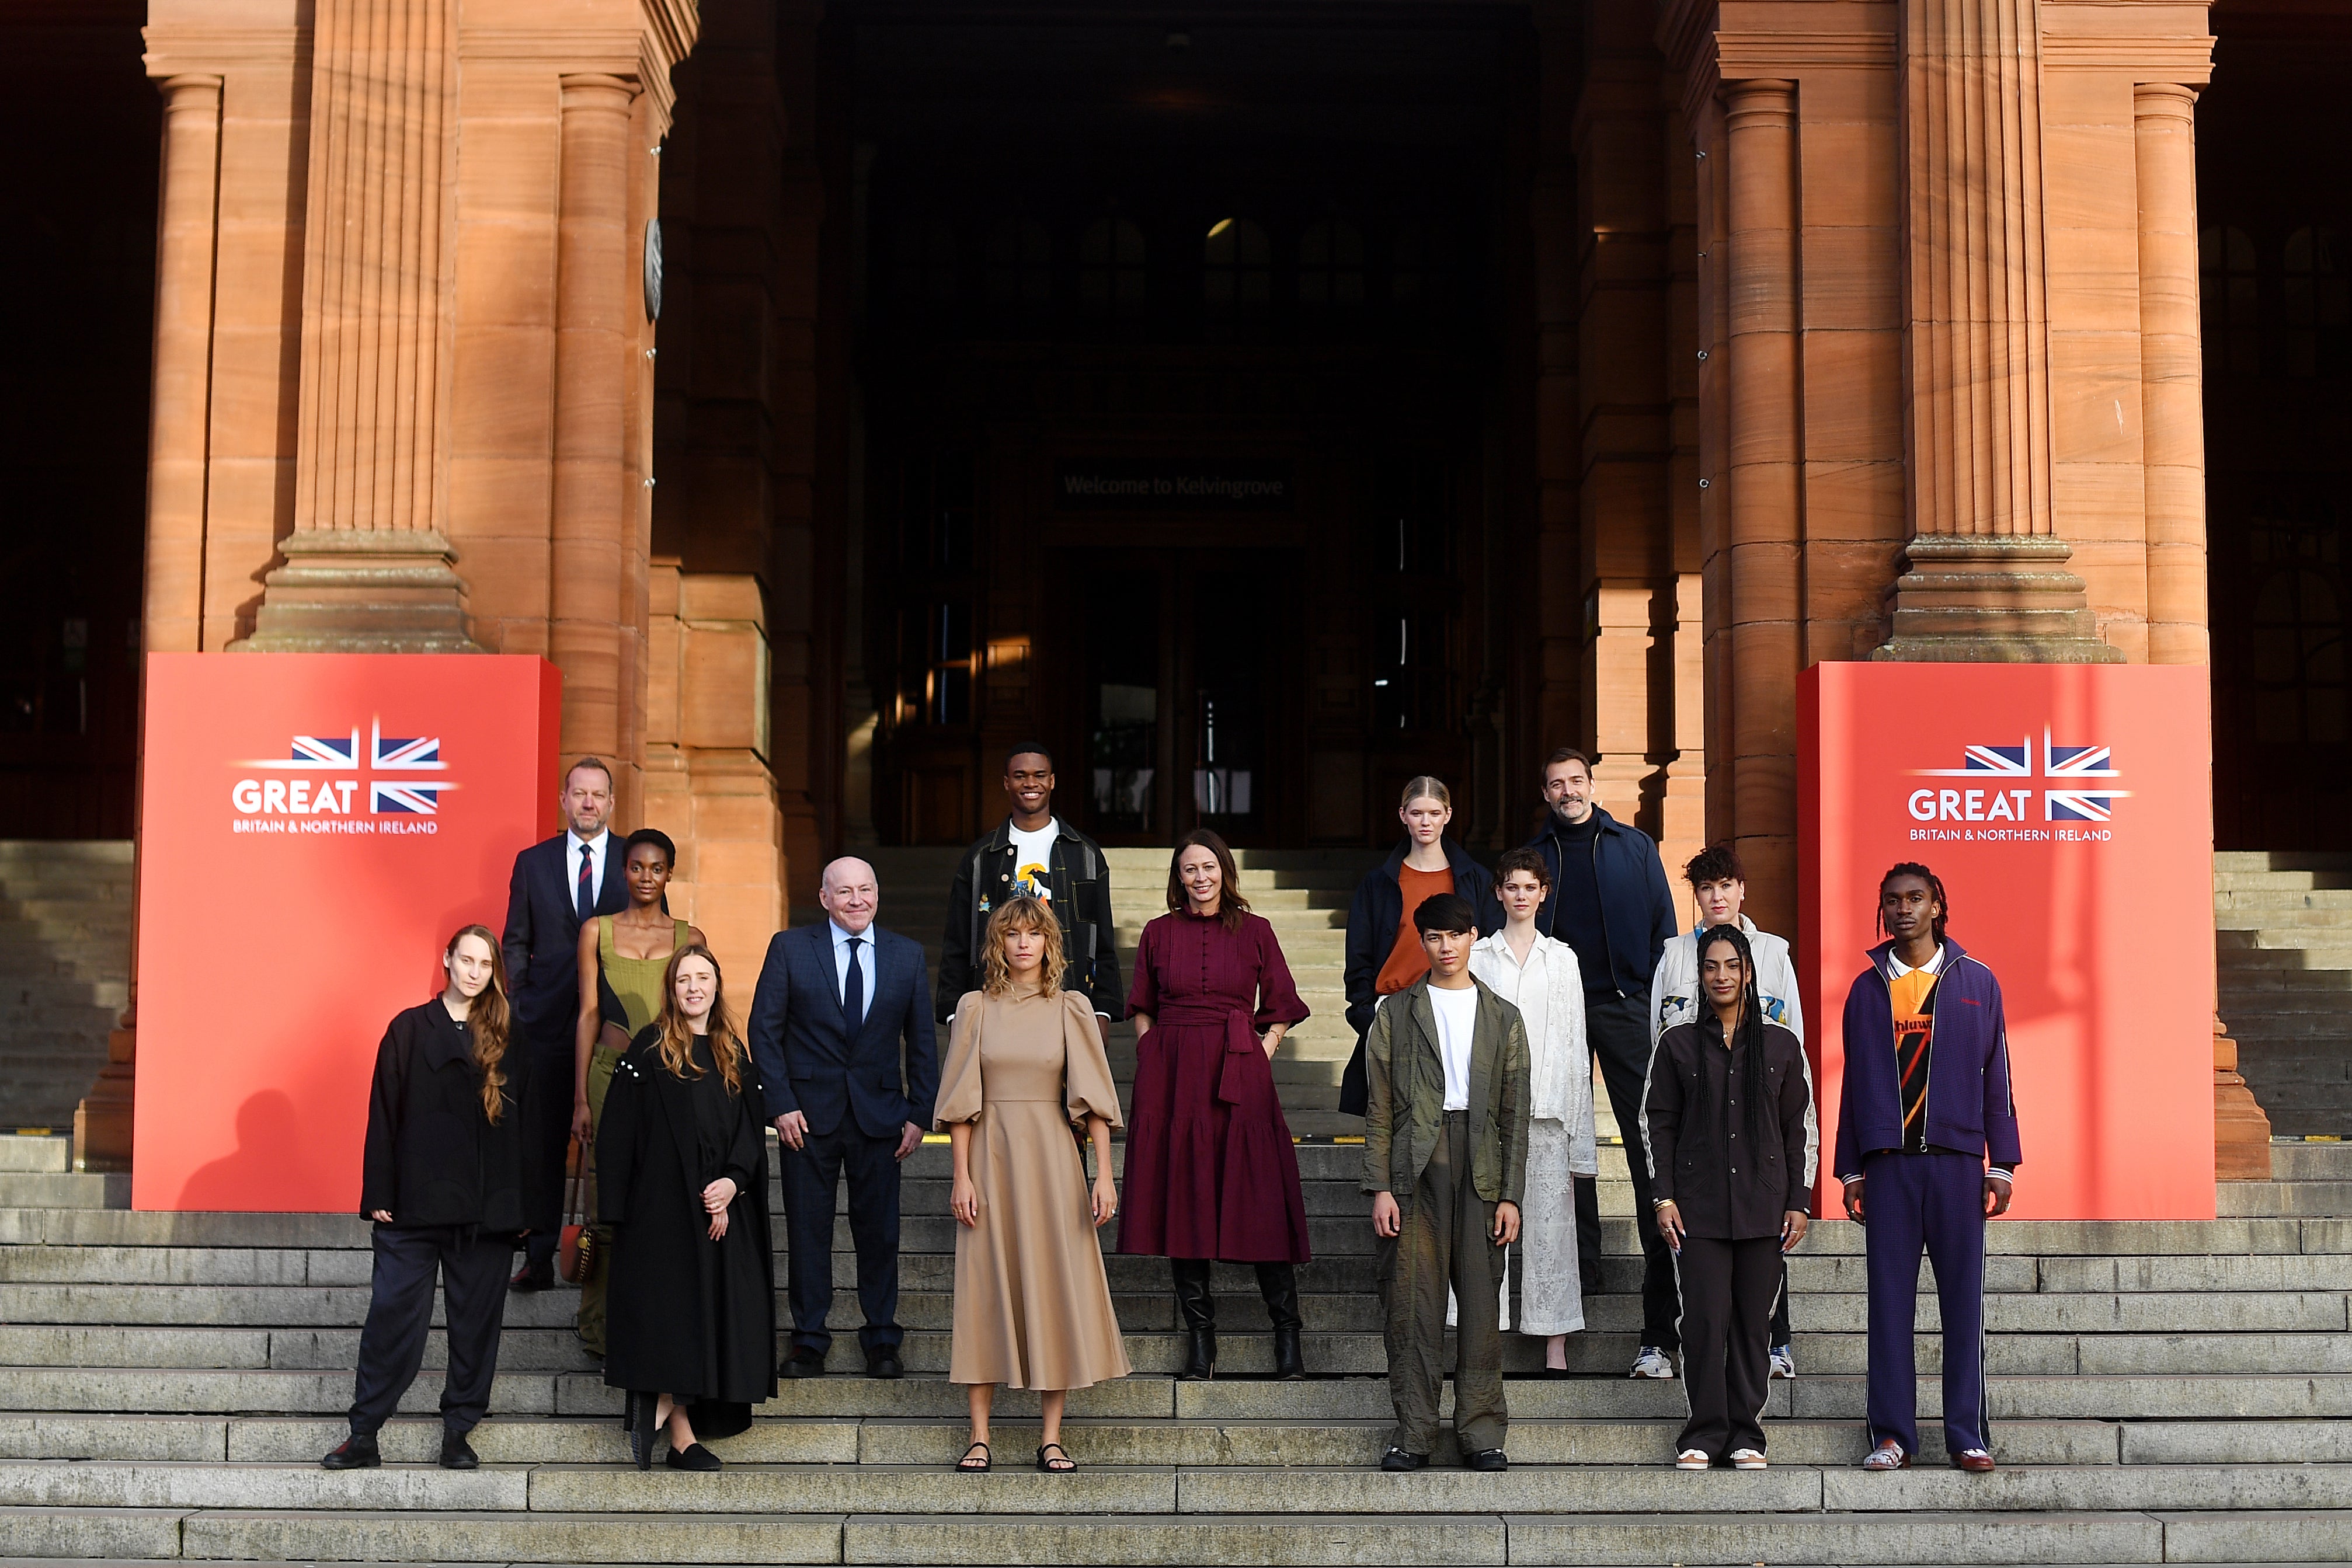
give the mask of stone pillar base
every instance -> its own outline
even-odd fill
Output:
[[[2062,539],[2048,536],[1919,535],[1906,546],[1907,570],[1893,586],[1892,637],[1869,656],[1877,661],[2072,664],[2120,664],[2126,653],[2098,638],[2083,580],[2066,569],[2072,550]]]
[[[2238,1071],[2238,1049],[2217,1013],[2214,1019],[2215,1161],[2217,1180],[2268,1180],[2273,1177],[2270,1122]]]
[[[110,1035],[109,1061],[74,1113],[73,1154],[75,1169],[90,1172],[124,1171],[131,1168],[132,1150],[132,1122],[136,1032],[134,1019],[127,1012]]]
[[[455,550],[436,531],[306,529],[290,534],[278,547],[286,563],[268,574],[253,635],[229,644],[230,652],[485,653],[467,634],[464,584],[452,569]]]

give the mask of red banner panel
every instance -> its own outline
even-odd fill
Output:
[[[2215,1210],[2211,1038],[2215,991],[2209,683],[2202,666],[1840,664],[1817,664],[1800,678],[1801,978],[1821,1099],[1823,1197],[1836,1192],[1829,1169],[1843,1061],[1843,1001],[1874,943],[1878,881],[1896,862],[1922,862],[1941,877],[1950,898],[1949,938],[1991,967],[2002,987],[2023,1153],[2012,1215],[2035,1219],[2211,1218]]]
[[[139,1210],[356,1211],[369,1080],[378,1042],[392,1015],[436,994],[443,943],[469,922],[501,930],[513,858],[525,844],[555,832],[560,676],[553,665],[530,655],[156,654],[148,657],[139,861],[138,1023],[132,1200]]]

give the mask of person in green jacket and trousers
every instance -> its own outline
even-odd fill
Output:
[[[1473,906],[1455,894],[1424,899],[1412,916],[1431,965],[1428,976],[1382,1002],[1367,1033],[1366,1191],[1371,1195],[1396,1433],[1381,1463],[1385,1471],[1414,1471],[1427,1463],[1437,1437],[1449,1289],[1458,1305],[1454,1427],[1466,1467],[1486,1472],[1507,1469],[1499,1305],[1507,1248],[1517,1239],[1529,1135],[1531,1068],[1524,1027],[1517,1010],[1472,977],[1468,962],[1479,932]]]

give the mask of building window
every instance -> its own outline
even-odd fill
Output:
[[[1301,235],[1299,252],[1298,297],[1301,304],[1310,309],[1351,308],[1361,305],[1364,298],[1364,246],[1361,231],[1345,220],[1330,219],[1309,225]]]
[[[2348,271],[2342,232],[2335,228],[2305,226],[2289,234],[2283,250],[2283,315],[2284,326],[2281,367],[2287,375],[2299,378],[2340,377],[2347,373],[2347,337],[2352,330],[2352,271]]]
[[[1439,234],[1427,224],[1412,223],[1400,227],[1391,237],[1389,294],[1391,304],[1402,309],[1423,310],[1435,304],[1443,296],[1444,277]]]
[[[971,722],[973,642],[970,603],[960,599],[908,606],[901,612],[901,685],[897,718],[900,725],[961,726]]]
[[[1381,534],[1393,539],[1394,554],[1381,608],[1375,611],[1370,634],[1373,716],[1378,731],[1450,729],[1459,709],[1454,648],[1456,591],[1449,476],[1444,465],[1423,454],[1392,455],[1384,466],[1377,493]]]
[[[991,233],[988,246],[986,287],[989,304],[1002,313],[1034,319],[1049,312],[1052,299],[1052,244],[1049,230],[1034,220],[1005,218]]]
[[[2254,244],[2245,231],[2233,225],[2210,225],[2200,231],[2201,328],[2208,375],[2258,374],[2261,356],[2259,293]]]
[[[1248,218],[1221,218],[1208,230],[1203,247],[1203,301],[1212,315],[1223,318],[1265,312],[1270,301],[1270,247],[1265,229]]]
[[[1130,220],[1104,218],[1094,223],[1085,231],[1080,246],[1079,298],[1082,309],[1088,317],[1102,319],[1132,320],[1142,315],[1147,297],[1146,246],[1141,229]]]
[[[974,557],[973,463],[969,455],[952,454],[909,460],[904,469],[900,529],[900,563],[909,577],[960,577],[971,572]]]

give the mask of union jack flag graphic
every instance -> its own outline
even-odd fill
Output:
[[[446,771],[449,765],[442,759],[439,737],[384,737],[379,719],[372,721],[365,749],[356,726],[346,737],[299,735],[290,738],[289,758],[256,759],[244,765],[260,769],[359,771],[362,767],[395,777],[368,779],[370,811],[376,814],[436,815],[440,794],[459,788],[453,782],[414,779],[404,775]]]
[[[347,737],[299,735],[290,738],[289,754],[287,758],[265,758],[249,761],[245,766],[259,768],[294,770],[355,770],[361,766],[359,732],[355,727]]]
[[[2129,793],[2113,790],[2097,792],[2062,790],[2044,791],[2045,820],[2052,821],[2077,821],[2105,823],[2111,820],[2113,800]]]
[[[1919,769],[1916,776],[1945,777],[1979,777],[1988,775],[2022,778],[2032,776],[2032,746],[2030,737],[2024,737],[2016,747],[1970,744],[1964,747],[1962,767],[1956,768]]]
[[[440,759],[438,737],[411,738],[383,737],[379,724],[372,728],[373,767],[385,769],[445,770],[447,765]]]
[[[372,779],[372,811],[378,813],[431,815],[436,814],[438,793],[457,787],[447,783],[394,783]]]
[[[2055,745],[2045,729],[2045,776],[2052,778],[2093,778],[2117,777],[2117,771],[2112,765],[2110,747],[2103,745],[2063,747]]]

